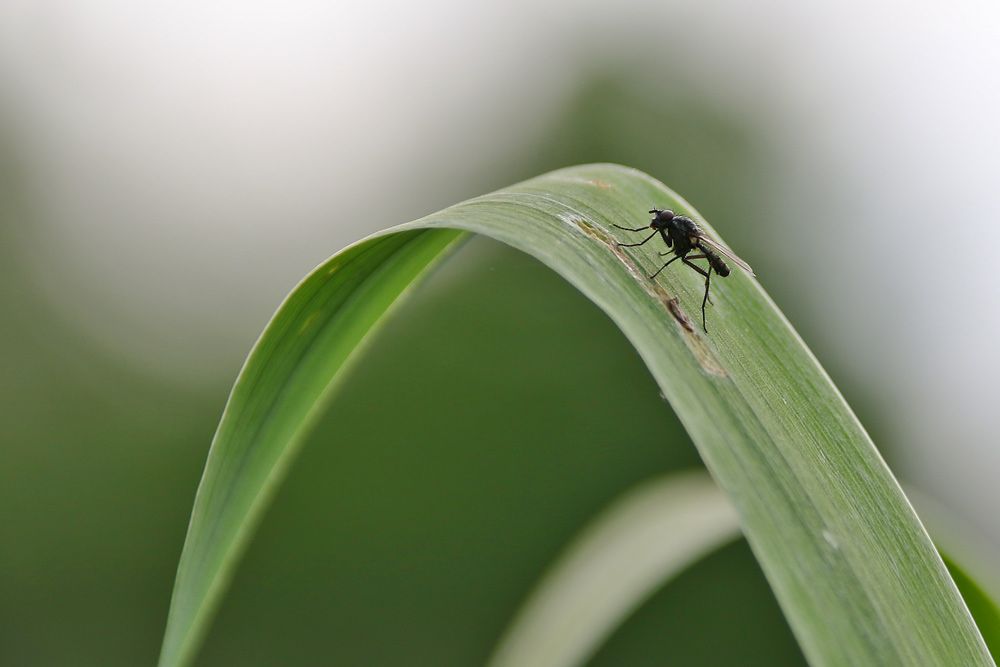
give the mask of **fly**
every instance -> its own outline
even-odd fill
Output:
[[[648,212],[654,216],[649,226],[631,229],[615,225],[619,229],[635,232],[653,228],[654,232],[641,242],[630,244],[618,244],[623,247],[634,247],[643,245],[659,234],[675,256],[668,261],[649,278],[654,278],[674,261],[678,259],[705,277],[705,291],[702,305],[703,329],[707,335],[706,314],[706,305],[709,301],[710,277],[713,270],[721,277],[728,277],[732,272],[722,256],[730,260],[751,276],[755,275],[750,266],[727,248],[709,237],[692,219],[681,215],[676,215],[670,210],[653,209]],[[693,259],[706,259],[709,265],[707,269],[693,263]],[[689,255],[693,250],[698,250],[701,254]],[[671,254],[660,252],[660,256]]]

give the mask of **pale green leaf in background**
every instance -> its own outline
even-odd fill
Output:
[[[489,662],[489,667],[518,667],[526,665],[544,665],[548,667],[570,667],[584,664],[600,644],[653,592],[690,565],[716,549],[740,536],[738,519],[729,502],[708,476],[701,472],[675,474],[649,480],[626,493],[584,529],[533,592],[515,618]]]

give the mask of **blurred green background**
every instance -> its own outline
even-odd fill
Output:
[[[481,665],[525,594],[564,545],[594,514],[635,483],[671,470],[700,466],[696,453],[637,356],[607,318],[560,279],[526,256],[476,238],[418,290],[381,332],[308,443],[262,523],[196,665]],[[0,119],[0,553],[0,665],[141,665],[155,663],[187,520],[211,437],[242,359],[279,300],[312,265],[303,261],[268,282],[267,308],[220,337],[214,367],[198,377],[169,372],[172,361],[186,354],[183,334],[169,329],[151,300],[148,331],[161,345],[149,364],[137,362],[127,343],[103,341],[71,311],[103,318],[99,294],[89,304],[56,254],[31,254],[44,241],[64,241],[42,222],[52,207],[19,129],[17,85],[8,80],[9,110]],[[857,371],[863,364],[837,344],[846,333],[830,330],[823,303],[805,288],[796,254],[805,238],[827,243],[832,232],[797,226],[778,167],[783,157],[754,115],[699,88],[683,62],[667,64],[627,55],[596,54],[578,66],[557,104],[484,167],[470,158],[480,149],[474,141],[427,156],[428,174],[419,174],[422,156],[399,157],[416,174],[412,185],[369,195],[364,206],[330,207],[312,215],[331,228],[354,221],[347,238],[311,248],[313,264],[369,230],[382,228],[554,168],[599,160],[632,165],[663,181],[692,203],[754,267],[764,286],[817,354],[892,464],[900,423],[883,417],[894,405]],[[800,665],[801,656],[745,543],[740,541],[700,563],[645,604],[592,660],[593,665]],[[250,276],[272,269],[250,259],[229,279],[245,292],[257,292]],[[180,301],[203,297],[180,277],[160,286]],[[326,188],[351,190],[351,181],[330,177]],[[230,237],[237,257],[242,233],[237,219]],[[122,192],[123,219],[137,193]],[[230,303],[212,305],[222,321]],[[64,287],[74,311],[59,302]],[[496,136],[514,136],[505,124]]]
[[[533,259],[492,242],[475,239],[419,290],[385,328],[305,448],[255,539],[198,663],[208,665],[340,664],[351,665],[481,664],[533,583],[581,526],[632,484],[666,471],[701,465],[696,453],[638,357],[610,321],[575,290]],[[158,649],[175,567],[199,474],[228,389],[222,383],[200,396],[138,372],[96,351],[43,307],[11,255],[4,264],[5,385],[3,432],[4,551],[2,664],[151,665]],[[766,158],[755,150],[749,129],[695,104],[669,105],[637,88],[626,68],[587,79],[533,156],[518,167],[502,166],[491,188],[573,162],[615,161],[654,173],[698,204],[709,219],[741,219],[745,226],[725,235],[737,247],[762,248],[767,226]],[[755,562],[742,542],[703,562],[649,602],[599,654],[592,664],[800,664],[802,659]],[[16,192],[8,192],[6,211],[17,210]]]

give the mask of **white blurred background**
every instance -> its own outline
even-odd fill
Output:
[[[667,106],[699,97],[700,104],[749,127],[756,147],[767,159],[765,208],[747,217],[773,223],[748,230],[748,220],[708,218],[748,260],[823,361],[836,364],[834,379],[870,399],[897,444],[895,468],[965,515],[985,537],[1000,542],[998,503],[1000,363],[1000,274],[992,269],[1000,250],[1000,4],[984,1],[751,1],[423,3],[213,2],[134,3],[110,0],[6,1],[0,5],[0,98],[5,150],[16,166],[20,213],[9,237],[22,268],[58,316],[108,355],[196,392],[226,382],[282,296],[316,263],[372,231],[419,217],[468,196],[506,185],[541,144],[587,73],[608,63],[642,63],[649,96]]]

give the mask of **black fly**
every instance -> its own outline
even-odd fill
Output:
[[[710,275],[713,270],[722,277],[727,277],[732,272],[720,255],[725,256],[751,276],[755,275],[750,266],[731,251],[712,239],[704,233],[694,220],[681,215],[676,215],[670,210],[653,209],[648,212],[654,216],[649,226],[632,229],[614,225],[619,229],[635,232],[650,229],[654,230],[652,234],[639,243],[618,245],[625,247],[641,246],[659,234],[675,256],[668,261],[649,278],[654,278],[669,265],[678,259],[705,277],[705,292],[702,304],[703,322],[703,330],[707,333],[705,309],[709,299]],[[707,270],[693,263],[693,259],[706,259],[709,265]],[[688,255],[696,248],[701,254]],[[670,253],[659,253],[665,255]]]

